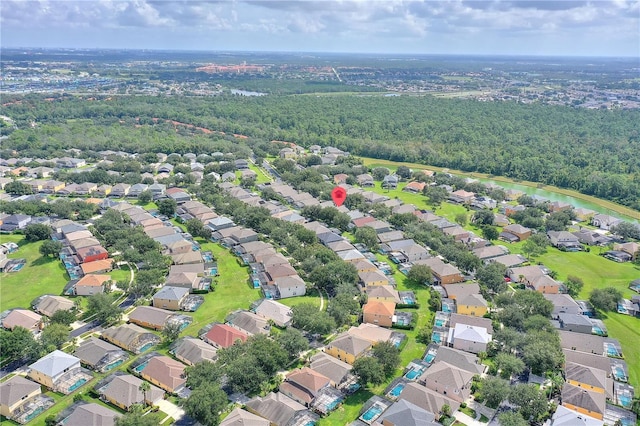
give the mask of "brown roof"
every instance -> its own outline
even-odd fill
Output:
[[[91,262],[81,264],[81,268],[84,274],[90,274],[99,271],[107,270],[112,269],[113,259],[102,259],[104,260],[99,260]]]
[[[156,380],[172,391],[174,391],[186,383],[186,379],[182,377],[184,373],[185,365],[173,359],[166,356],[157,356],[150,359],[147,365],[142,372],[143,377],[147,376]]]
[[[294,382],[315,393],[316,392],[329,384],[330,380],[325,376],[305,366],[304,368],[290,372],[286,377],[286,380],[289,381]]]
[[[23,309],[14,309],[2,320],[2,324],[5,328],[13,330],[16,327],[20,326],[30,330],[36,327],[42,320],[42,316],[31,311]]]
[[[96,287],[103,286],[105,282],[111,280],[111,275],[90,274],[83,277],[76,283],[76,287],[83,286],[89,286]]]
[[[362,307],[363,314],[371,314],[378,315],[391,316],[394,314],[396,305],[395,302],[389,301],[375,300],[370,301]]]
[[[226,324],[216,324],[206,333],[205,338],[221,347],[226,348],[232,346],[237,340],[241,340],[243,342],[247,340],[248,336],[247,334]]]
[[[8,380],[0,384],[0,404],[4,406],[11,406],[17,402],[18,402],[27,395],[35,391],[40,391],[40,385],[29,380],[21,376],[13,376]]]

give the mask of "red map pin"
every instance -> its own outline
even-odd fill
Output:
[[[332,190],[331,195],[332,198],[337,207],[340,207],[344,202],[346,198],[347,194],[345,189],[339,186],[337,186]]]

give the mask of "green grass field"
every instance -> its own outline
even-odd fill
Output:
[[[0,274],[0,310],[4,310],[18,307],[29,308],[32,301],[39,296],[45,294],[60,294],[68,281],[68,276],[60,260],[53,257],[47,258],[40,256],[39,249],[43,242],[27,242],[22,235],[0,235],[1,243],[10,242],[16,242],[20,247],[18,251],[9,255],[8,258],[23,258],[27,260],[26,265],[19,272],[5,273]]]
[[[249,283],[248,269],[238,263],[238,258],[226,249],[217,244],[198,239],[203,251],[211,251],[217,260],[219,275],[217,279],[218,283],[214,291],[204,295],[205,301],[196,312],[187,314],[194,317],[193,323],[183,331],[182,335],[191,335],[195,336],[200,328],[213,321],[222,321],[231,312],[238,309],[248,309],[252,303],[261,297],[259,289],[254,289]]]
[[[609,336],[618,339],[622,347],[624,357],[626,361],[629,371],[629,383],[635,388],[637,396],[640,385],[640,319],[626,315],[615,313],[609,313],[603,321],[607,327]]]

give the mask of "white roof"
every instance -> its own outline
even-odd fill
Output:
[[[487,331],[485,328],[459,323],[455,325],[454,334],[454,339],[460,339],[474,342],[489,343],[492,339],[491,335]]]
[[[30,369],[38,371],[50,377],[56,376],[66,369],[71,367],[80,362],[80,359],[76,357],[56,349],[55,351],[45,356],[29,366]]]

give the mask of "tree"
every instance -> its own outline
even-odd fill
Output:
[[[2,350],[3,357],[8,360],[12,361],[19,360],[24,360],[28,361],[39,358],[40,354],[41,348],[38,342],[34,338],[33,333],[23,327],[17,326],[11,331],[0,329],[0,346]]]
[[[505,400],[509,395],[510,388],[508,382],[502,379],[492,376],[487,376],[481,380],[481,384],[479,389],[480,397],[488,407],[496,409],[504,399]]]
[[[468,217],[466,213],[457,213],[455,217],[455,222],[459,224],[461,226],[466,226],[468,222]]]
[[[626,239],[631,239],[640,240],[640,225],[631,223],[631,222],[622,221],[614,225],[610,229],[611,233],[619,235]]]
[[[147,190],[141,192],[138,196],[138,200],[139,204],[144,205],[150,203],[153,199],[153,195],[151,191]]]
[[[527,384],[519,384],[514,387],[512,387],[508,398],[509,402],[519,407],[519,411],[523,418],[535,422],[540,420],[548,413],[548,401],[544,393],[539,390],[538,386]]]
[[[192,236],[196,237],[200,237],[208,240],[211,236],[211,229],[204,226],[200,220],[194,218],[189,220],[185,224],[187,230]]]
[[[431,289],[430,288],[430,292],[429,307],[431,311],[436,312],[442,309],[442,295],[437,290]]]
[[[583,280],[579,277],[570,274],[565,282],[565,286],[567,289],[568,294],[572,296],[572,297],[576,297],[580,292],[583,288],[584,284]]]
[[[564,360],[564,356],[560,344],[559,338],[555,329],[553,332],[537,331],[529,331],[525,336],[525,342],[523,348],[523,359],[525,363],[531,370],[531,372],[537,375],[543,375],[547,372],[551,372],[559,370]]]
[[[297,358],[299,354],[305,351],[309,348],[309,342],[299,330],[292,328],[288,328],[275,336],[276,342],[289,354],[290,358]]]
[[[541,255],[546,253],[546,247],[539,244],[533,239],[530,236],[524,243],[522,247],[522,251],[527,257],[529,259],[533,257],[537,257]]]
[[[357,315],[360,311],[360,305],[357,300],[353,296],[353,292],[349,293],[340,293],[330,300],[328,305],[327,312],[335,321],[337,326],[349,324],[352,322],[352,315]],[[355,288],[351,286],[347,288],[355,290]],[[337,289],[340,290],[342,286]]]
[[[487,210],[483,209],[478,211],[473,215],[472,222],[478,225],[494,225],[495,215],[491,210]]]
[[[376,167],[371,171],[373,178],[377,181],[381,181],[385,178],[384,177],[390,174],[390,170],[388,168],[384,167]]]
[[[118,306],[113,304],[113,298],[107,294],[103,294],[99,293],[88,298],[88,302],[87,311],[90,316],[95,316],[96,320],[102,323],[110,323],[118,321],[122,314],[122,310]]]
[[[524,419],[520,413],[512,411],[508,411],[498,415],[498,419],[500,426],[528,426],[531,424]]]
[[[615,288],[612,287],[608,287],[603,289],[593,289],[589,297],[589,301],[596,309],[606,311],[615,311],[617,308],[617,303],[622,297],[621,292]]]
[[[39,249],[40,254],[46,257],[53,256],[58,256],[63,247],[63,245],[60,241],[46,240],[45,239]]]
[[[398,166],[397,171],[396,169],[396,174],[402,178],[403,179],[407,179],[411,178],[411,170],[406,166]]]
[[[384,368],[377,358],[371,357],[360,357],[354,362],[352,372],[358,377],[358,381],[364,386],[371,384],[375,386],[384,382],[385,376]]]
[[[335,288],[341,283],[356,284],[358,279],[358,273],[354,265],[348,262],[337,260],[316,267],[309,275],[309,280],[315,284],[318,288],[326,290],[332,296],[335,292]]]
[[[150,384],[146,381],[142,381],[140,385],[139,384],[139,389],[143,394],[143,404],[147,405],[147,392],[151,390]]]
[[[419,330],[416,336],[416,341],[418,342],[426,345],[430,343],[433,331],[433,328],[431,324],[428,324]]]
[[[215,383],[222,377],[223,373],[221,369],[221,365],[207,361],[202,361],[192,366],[186,367],[185,371],[187,378],[187,386],[192,389],[196,389],[209,383]]]
[[[358,243],[364,244],[370,250],[375,252],[378,248],[378,237],[376,232],[372,227],[364,226],[357,229],[354,234],[355,240]]]
[[[507,286],[504,279],[505,278],[506,268],[504,265],[497,262],[492,262],[487,265],[480,267],[477,271],[476,277],[480,284],[484,286],[494,293],[499,293],[505,290]]]
[[[76,320],[76,313],[71,310],[62,310],[62,309],[55,312],[50,318],[52,324],[56,323],[68,326]]]
[[[157,426],[157,419],[151,416],[144,416],[144,411],[142,406],[138,404],[133,404],[130,408],[128,412],[121,416],[115,419],[115,426]]]
[[[393,374],[400,364],[401,361],[399,351],[393,343],[385,341],[382,341],[373,346],[372,354],[379,361],[383,368],[385,374],[388,378]]]
[[[16,195],[25,195],[32,194],[33,192],[30,186],[23,183],[19,181],[13,181],[6,184],[4,188],[5,192],[9,194]]]
[[[448,193],[446,189],[441,187],[435,186],[427,186],[423,189],[423,193],[428,199],[430,204],[435,207],[439,206],[443,201],[447,199]]]
[[[494,360],[496,369],[500,371],[500,376],[505,379],[509,379],[511,376],[520,374],[525,368],[525,364],[522,360],[511,354],[504,353],[500,353],[496,355]]]
[[[314,334],[319,334],[324,335],[329,333],[337,327],[335,321],[326,311],[319,311],[315,305],[308,303],[303,303],[292,307],[292,322],[294,327],[308,332]]]
[[[481,225],[481,230],[483,237],[484,238],[490,241],[493,241],[498,239],[500,234],[497,227],[489,225],[483,225],[482,227]]]
[[[50,238],[52,230],[49,226],[43,224],[37,223],[35,224],[30,224],[25,227],[24,231],[25,235],[25,239],[32,242],[37,241],[46,240]]]
[[[176,214],[177,204],[175,200],[171,198],[164,198],[157,203],[158,207],[158,212],[162,215],[172,218]]]
[[[433,282],[433,278],[431,268],[426,265],[413,265],[409,271],[407,275],[407,279],[418,285],[429,285]]]
[[[219,412],[223,412],[228,403],[227,397],[225,393],[216,383],[211,383],[194,389],[190,395],[184,403],[184,409],[187,414],[204,425],[211,426],[217,426],[220,422]]]
[[[178,339],[179,335],[181,331],[181,324],[177,322],[168,322],[162,330],[162,336],[166,342],[171,343]]]
[[[69,327],[62,324],[53,323],[45,327],[41,333],[40,340],[43,347],[47,350],[51,348],[56,349],[60,349],[69,339]]]

